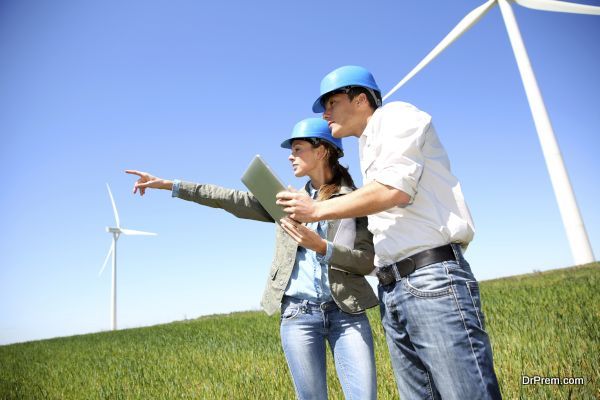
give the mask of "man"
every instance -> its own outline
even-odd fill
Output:
[[[484,317],[481,311],[478,284],[462,254],[474,235],[473,224],[458,181],[452,174],[446,153],[433,127],[430,116],[407,103],[394,102],[381,106],[380,91],[371,73],[362,67],[346,66],[332,71],[322,80],[320,96],[313,106],[313,111],[320,112],[329,123],[334,137],[356,136],[359,141],[359,156],[365,186],[346,196],[316,203],[303,193],[283,192],[278,195],[278,202],[294,220],[305,222],[369,215],[369,229],[374,235],[381,315],[399,392],[403,399],[497,399],[501,397],[493,366],[491,345],[484,327]]]

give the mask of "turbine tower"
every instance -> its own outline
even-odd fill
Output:
[[[100,270],[99,275],[101,275],[105,268],[109,258],[112,254],[112,280],[111,303],[111,330],[117,330],[116,294],[117,272],[117,240],[121,234],[128,235],[138,235],[155,236],[158,234],[122,228],[121,228],[118,214],[114,199],[108,183],[106,184],[110,198],[116,222],[116,227],[106,227],[106,231],[112,234],[113,240],[108,253]]]
[[[525,47],[513,12],[509,0],[489,0],[466,15],[440,43],[387,94],[382,98],[385,100],[427,65],[464,33],[473,26],[494,6],[498,4],[500,8],[517,63],[549,173],[571,250],[575,265],[590,263],[595,261],[590,243],[575,197],[559,147]],[[600,15],[600,7],[572,3],[552,0],[510,0],[524,7],[538,10],[595,15]]]

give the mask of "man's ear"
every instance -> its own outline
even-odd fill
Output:
[[[368,105],[369,104],[368,99],[365,93],[360,93],[359,95],[355,97],[355,102],[358,104],[362,104],[364,103]]]

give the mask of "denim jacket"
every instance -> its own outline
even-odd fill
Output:
[[[367,228],[367,217],[361,217],[328,221],[327,240],[333,244],[333,250],[328,270],[330,287],[333,299],[343,312],[358,313],[378,304],[377,298],[364,276],[373,270],[374,253],[372,235]],[[220,208],[240,218],[268,222],[275,222],[272,218],[251,193],[222,187],[210,184],[198,184],[180,181],[177,197],[213,208]],[[272,315],[279,309],[283,295],[292,274],[298,245],[279,225],[275,223],[276,231],[276,245],[273,259],[263,295],[261,305],[267,314]],[[343,184],[336,196],[350,193],[353,189]]]

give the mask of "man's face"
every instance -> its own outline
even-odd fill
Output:
[[[332,132],[332,136],[339,138],[350,136],[356,136],[361,134],[363,132],[355,132],[355,123],[353,123],[356,116],[356,108],[355,103],[351,102],[347,94],[343,93],[339,93],[331,95],[327,98],[324,104],[325,110],[323,114],[324,119],[329,122],[329,126]]]

